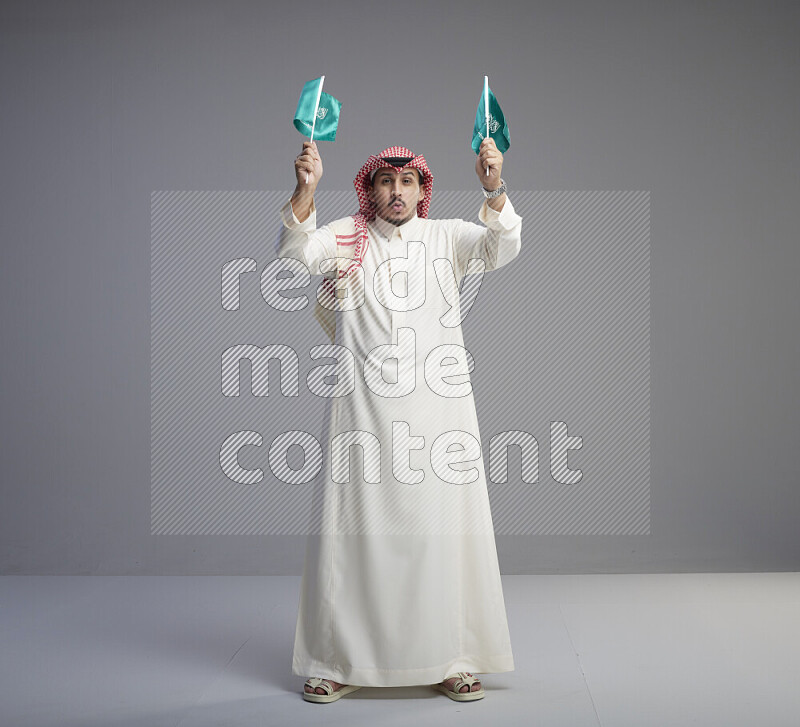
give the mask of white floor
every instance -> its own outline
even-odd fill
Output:
[[[302,678],[291,674],[291,657],[300,577],[97,577],[7,576],[0,578],[0,726],[79,727],[250,725],[441,725],[457,721],[462,725],[632,726],[775,727],[800,725],[800,573],[546,576],[504,576],[503,581],[516,665],[515,672],[483,676],[486,699],[461,705],[425,686],[400,688],[364,688],[331,704],[310,704],[301,699]]]

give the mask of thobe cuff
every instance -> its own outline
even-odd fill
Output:
[[[509,231],[521,222],[521,218],[515,211],[507,195],[502,209],[498,211],[490,207],[487,200],[484,200],[479,213],[479,220],[488,227],[501,227]]]
[[[314,201],[312,197],[312,204],[310,214],[302,223],[296,216],[293,209],[290,198],[280,211],[283,224],[290,229],[298,228],[302,230],[312,230],[316,229],[316,209]]]

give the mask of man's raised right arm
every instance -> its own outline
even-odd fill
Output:
[[[309,215],[313,208],[313,196],[323,173],[322,161],[315,142],[308,141],[303,143],[303,148],[300,154],[296,157],[295,164],[296,187],[291,199],[293,211],[299,221],[304,221]]]
[[[308,268],[311,275],[319,275],[319,261],[336,256],[336,238],[328,226],[316,229],[316,209],[314,203],[314,194],[322,174],[322,163],[315,143],[306,141],[303,145],[303,149],[295,161],[296,186],[293,195],[281,210],[282,227],[275,246],[276,256],[293,258],[302,261]]]

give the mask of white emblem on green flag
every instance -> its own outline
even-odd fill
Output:
[[[306,136],[310,138],[313,130],[313,138],[317,140],[334,141],[337,131],[341,102],[332,96],[320,90],[323,76],[306,83],[302,90],[293,122],[296,129]],[[319,98],[319,106],[317,107],[317,98]]]
[[[503,153],[509,148],[510,144],[509,130],[501,108],[490,88],[488,88],[488,135],[494,139],[499,151]],[[487,118],[485,98],[486,94],[482,93],[476,114],[472,142],[472,148],[477,155],[481,143],[487,134]]]

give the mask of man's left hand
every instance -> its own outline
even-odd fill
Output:
[[[490,136],[482,141],[477,158],[475,169],[482,186],[489,191],[496,189],[501,185],[501,173],[503,161],[503,155],[497,148],[495,141]],[[487,176],[485,167],[489,167],[489,172]]]

